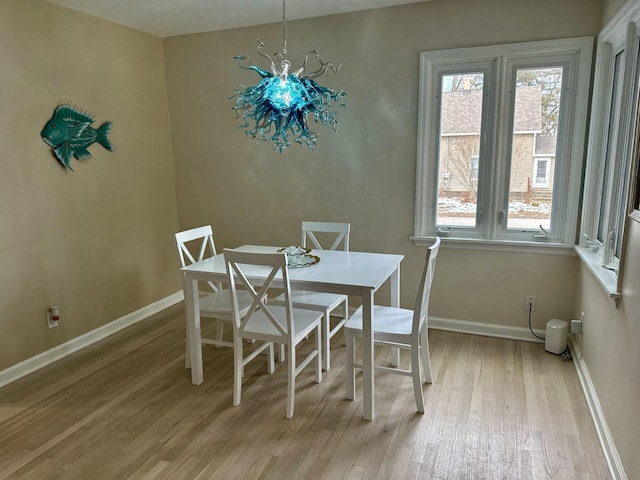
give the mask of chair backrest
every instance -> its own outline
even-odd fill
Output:
[[[337,234],[329,248],[329,250],[336,250],[341,243],[344,251],[349,251],[350,223],[345,223],[318,222],[302,221],[302,240],[301,247],[307,247],[307,237],[312,243],[314,249],[323,250],[323,248],[315,233],[333,233]]]
[[[431,287],[434,274],[436,261],[441,241],[439,237],[436,237],[434,244],[427,249],[425,264],[417,294],[412,327],[414,337],[418,335],[421,328],[426,328],[425,323],[428,323],[428,306]]]
[[[231,249],[224,249],[224,254],[232,305],[234,328],[241,332],[256,312],[262,312],[273,325],[282,338],[291,337],[295,335],[292,310],[291,293],[288,273],[287,258],[285,252],[273,253],[257,253],[243,252]],[[284,289],[286,316],[286,326],[276,320],[274,309],[279,309],[283,307],[269,305],[263,301],[276,278],[282,281],[283,285],[278,287]],[[252,304],[245,316],[241,318],[239,312],[239,307],[237,297],[238,285],[242,286],[253,298]],[[260,278],[252,279],[251,271],[255,272],[256,268],[260,270]],[[267,278],[262,278],[265,274]]]
[[[178,253],[182,268],[202,260],[216,255],[216,250],[211,226],[207,225],[176,233],[175,235]],[[207,282],[214,291],[219,291],[220,286],[212,282]],[[198,251],[197,255],[193,254]]]

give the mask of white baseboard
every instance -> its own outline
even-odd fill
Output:
[[[528,328],[470,321],[433,317],[429,317],[428,327],[433,329],[486,336],[541,343],[544,341],[533,336]],[[534,328],[534,332],[543,338],[546,332]]]
[[[569,335],[569,342],[578,376],[584,393],[591,416],[594,422],[595,427],[611,477],[615,480],[628,480],[626,473],[606,421],[598,396],[583,358],[581,350],[577,343],[573,341],[573,335]]]
[[[103,339],[148,317],[174,305],[184,299],[182,290],[113,321],[105,325],[30,358],[0,372],[0,388],[50,364]]]

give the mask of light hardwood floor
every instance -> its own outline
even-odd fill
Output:
[[[362,421],[362,402],[345,400],[345,349],[340,334],[332,342],[332,367],[317,386],[311,367],[298,376],[294,419],[285,420],[286,370],[281,363],[273,375],[266,374],[266,360],[258,359],[246,368],[241,406],[232,407],[232,349],[204,346],[204,384],[192,387],[189,371],[184,368],[184,315],[178,307],[136,325],[0,390],[0,479],[253,479],[406,479],[588,479],[601,480],[610,478],[573,364],[548,353],[538,344],[431,330],[429,334],[435,382],[425,388],[426,414],[416,414],[411,378],[380,373],[376,377],[377,418],[372,422]],[[387,353],[376,350],[380,362]]]

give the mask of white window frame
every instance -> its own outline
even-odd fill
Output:
[[[624,261],[624,241],[629,215],[634,219],[634,191],[638,165],[637,155],[634,146],[639,140],[636,132],[638,109],[638,78],[640,71],[638,60],[640,53],[640,0],[626,4],[601,32],[598,38],[591,119],[584,190],[584,203],[579,244],[576,251],[610,297],[617,301],[621,296],[621,277],[618,273]],[[619,110],[615,123],[610,125],[611,111],[615,102],[613,86],[615,59],[618,52],[623,52],[622,65],[622,85],[619,102]],[[612,163],[612,173],[608,178],[605,174],[605,162],[608,157]],[[603,242],[597,238],[600,225],[608,233]],[[616,256],[617,240],[622,240],[621,252]]]
[[[416,245],[428,245],[436,234],[442,236],[445,243],[457,243],[495,245],[541,246],[574,248],[577,228],[588,106],[593,39],[589,37],[428,52],[422,52],[420,56],[420,78],[416,194],[414,234],[411,238]],[[553,199],[556,223],[552,239],[532,231],[507,231],[505,223],[499,224],[500,212],[508,201],[509,184],[507,167],[510,161],[508,149],[513,122],[512,99],[495,94],[515,80],[515,69],[539,65],[544,67],[551,63],[564,67],[563,80],[563,111],[559,128],[566,129],[566,141],[558,144],[558,156],[565,155],[563,168],[557,169]],[[478,201],[477,228],[436,230],[438,171],[440,78],[444,75],[463,71],[484,73],[485,97],[480,145],[480,167],[477,197]]]

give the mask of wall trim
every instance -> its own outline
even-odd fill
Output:
[[[590,413],[594,423],[595,427],[611,477],[615,480],[628,480],[624,467],[619,455],[607,423],[594,385],[592,381],[586,364],[582,356],[582,352],[580,347],[574,340],[574,336],[569,334],[569,343],[578,377],[583,390]]]
[[[433,329],[486,336],[533,342],[538,343],[543,343],[543,341],[533,336],[528,328],[489,323],[476,322],[463,320],[441,318],[437,317],[429,317],[428,327]],[[544,337],[546,331],[534,329],[534,332],[538,335]]]
[[[107,324],[68,341],[8,368],[0,372],[0,388],[65,357],[97,342],[115,333],[178,303],[184,299],[182,290],[117,319]]]

